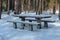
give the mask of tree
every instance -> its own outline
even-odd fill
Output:
[[[44,0],[43,3],[43,10],[45,10],[46,6],[46,1]]]
[[[15,0],[10,0],[10,10],[14,11],[14,4]]]
[[[53,14],[55,14],[55,10],[56,0],[54,0],[53,10]]]
[[[28,0],[28,14],[30,10],[30,0]]]
[[[35,10],[37,15],[38,13],[38,9],[37,6],[38,8],[37,2],[38,4],[38,0],[35,0]]]
[[[19,14],[19,11],[20,7],[18,6],[22,6],[18,4],[21,3],[20,0],[15,0],[15,10],[14,14]]]
[[[42,14],[40,12],[41,7],[40,9],[41,5],[40,7],[40,0],[38,0],[38,8],[37,6],[38,10],[38,15]]]
[[[2,11],[4,8],[4,12],[6,9],[6,0],[2,0]]]
[[[46,7],[48,10],[49,6],[50,0],[46,0]]]
[[[42,13],[42,1],[44,0],[41,0],[41,15]]]
[[[60,19],[60,0],[58,0],[59,6],[59,16],[58,14],[59,17],[59,21]]]
[[[0,18],[1,20],[2,9],[2,0],[0,0]]]
[[[10,0],[8,0],[8,4],[7,2],[8,6],[8,9],[7,10],[9,11],[7,12],[9,16],[10,12]]]
[[[21,0],[21,11],[24,11],[24,0]]]

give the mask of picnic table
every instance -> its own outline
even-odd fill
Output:
[[[44,18],[50,18],[52,16],[50,15],[44,15],[40,14],[42,15],[37,15],[25,14],[18,14],[20,15],[16,14],[14,15],[13,16],[21,18],[21,21],[25,21],[25,18],[28,18],[26,17],[30,18],[34,18],[38,21],[37,22],[41,24],[41,19]],[[39,25],[40,27],[38,28],[41,28],[41,25]],[[25,26],[24,23],[23,26]],[[45,24],[44,26],[46,26]],[[23,28],[24,30],[24,27]]]
[[[34,18],[38,21],[37,22],[41,21],[41,18],[50,18],[52,16],[50,15],[44,15],[40,14],[42,15],[37,15],[25,14],[20,14],[18,15],[13,15],[13,16],[21,18],[22,21],[25,21],[25,17],[26,19],[27,17],[30,18]]]

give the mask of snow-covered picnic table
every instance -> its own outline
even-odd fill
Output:
[[[35,15],[31,14],[14,14],[13,16],[21,18],[21,21],[25,21],[26,18],[35,18],[37,21],[37,22],[41,24],[41,19],[44,18],[51,18],[51,15],[45,15],[41,14],[39,15],[33,14]],[[32,19],[32,20],[33,20],[34,19]],[[40,26],[41,28],[41,25]],[[45,26],[46,26],[46,25],[45,24]]]

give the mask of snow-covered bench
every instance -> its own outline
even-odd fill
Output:
[[[15,21],[9,20],[6,22],[10,22],[14,24],[15,28],[17,28],[17,23],[29,24],[29,26],[31,29],[32,32],[33,30],[33,25],[38,25],[39,27],[39,29],[40,27],[41,29],[40,24],[41,23],[33,22],[21,21]]]
[[[44,22],[44,27],[47,27],[48,29],[48,22],[51,23],[55,22],[55,20],[53,20],[45,19],[47,20],[43,19],[42,18],[41,22]],[[32,18],[33,19],[29,18],[24,19],[27,20],[31,22],[34,21],[38,21],[36,19]]]
[[[54,20],[50,20],[46,19],[48,20],[41,20],[41,22],[44,22],[44,27],[48,28],[48,21],[50,23],[54,23],[56,21]]]

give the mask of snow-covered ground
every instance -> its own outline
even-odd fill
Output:
[[[58,20],[58,16],[56,15],[52,15],[52,19],[57,21],[54,23],[49,23],[49,28],[47,29],[43,28],[35,31],[24,30],[26,29],[23,30],[19,29],[14,29],[13,24],[5,21],[9,20],[13,20],[11,19],[16,20],[18,20],[20,18],[9,16],[6,14],[2,14],[2,19],[0,19],[0,40],[60,40],[60,20]],[[43,25],[42,24],[42,26],[43,26]]]

